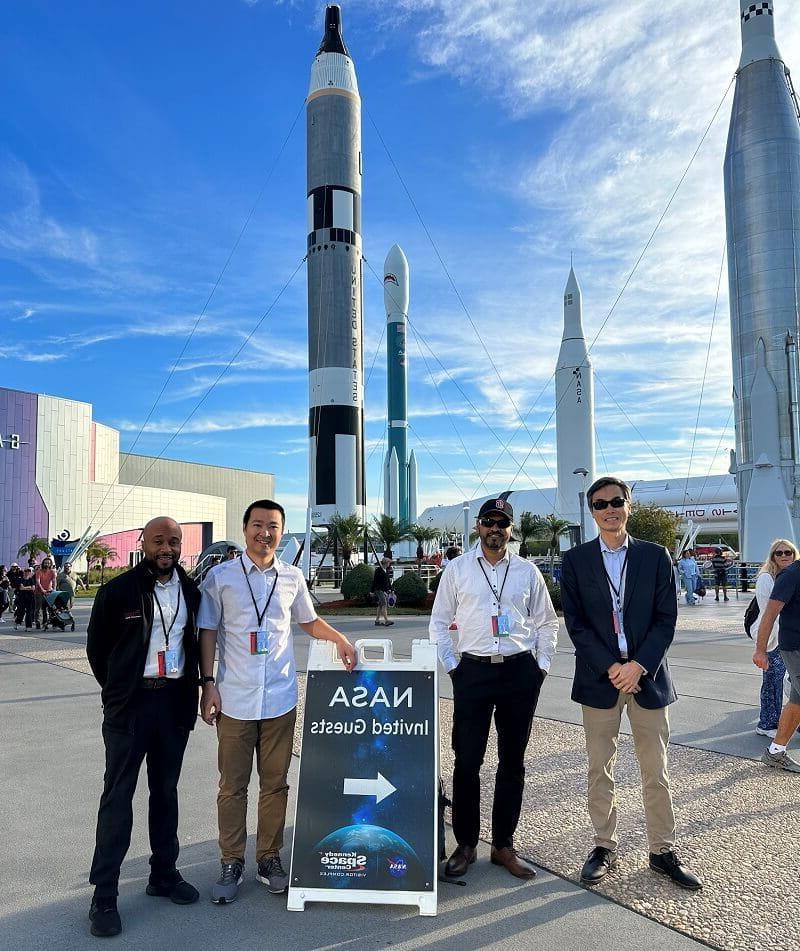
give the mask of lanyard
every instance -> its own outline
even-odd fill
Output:
[[[620,573],[620,583],[618,588],[614,583],[606,568],[605,561],[603,557],[603,567],[609,584],[615,597],[618,612],[621,613],[622,608],[621,601],[621,592],[624,581],[625,573],[628,557],[629,549],[626,549],[625,555]]]
[[[481,559],[477,557],[478,564],[489,586],[497,601],[499,611],[502,595],[510,568],[510,560],[506,567],[506,570],[499,593],[498,592],[490,580],[483,566]]]
[[[158,608],[164,634],[166,648],[169,649],[169,636],[171,632],[179,613],[181,601],[181,586],[179,582],[178,589],[177,603],[174,614],[168,629],[165,622],[161,605],[155,590],[153,592],[154,600]]]
[[[260,630],[262,622],[265,617],[274,593],[277,581],[277,567],[275,567],[275,575],[272,586],[263,611],[259,612],[252,588],[249,580],[248,573],[243,564],[243,560],[240,555],[240,562],[254,608],[257,618],[258,629]]]

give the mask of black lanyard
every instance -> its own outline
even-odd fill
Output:
[[[171,622],[168,629],[165,623],[164,616],[158,597],[154,588],[153,595],[160,616],[165,639],[165,643],[166,649],[169,649],[169,636],[177,619],[181,603],[181,586],[179,581],[178,586],[178,592],[176,608]]]
[[[510,568],[510,561],[507,563],[506,570],[499,593],[497,591],[486,572],[483,566],[481,559],[477,557],[478,564],[491,590],[495,597],[499,609],[503,592]]]
[[[629,550],[627,547],[620,574],[620,583],[619,588],[615,585],[605,566],[605,559],[603,556],[603,567],[609,584],[612,590],[616,600],[617,612],[621,613],[622,608],[621,599],[621,593],[624,580]]]
[[[275,575],[272,586],[263,611],[259,612],[252,588],[249,580],[248,573],[244,566],[242,557],[240,555],[240,562],[245,578],[257,618],[258,629],[260,630],[262,622],[265,617],[274,593],[277,581],[277,567],[273,564]]]

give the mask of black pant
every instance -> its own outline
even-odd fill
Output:
[[[501,664],[480,663],[464,656],[453,674],[454,710],[452,742],[455,758],[452,815],[455,838],[460,845],[477,847],[480,827],[480,768],[483,762],[493,714],[498,740],[498,765],[496,774],[492,815],[492,844],[498,848],[511,847],[520,815],[525,777],[524,759],[540,689],[544,676],[532,655],[527,652]]]
[[[24,623],[26,629],[32,628],[34,615],[34,596],[33,592],[27,591],[25,592],[18,592],[16,597],[14,619],[17,625]]]
[[[139,691],[136,698],[136,708],[132,734],[103,725],[106,760],[104,783],[98,814],[95,850],[90,875],[97,896],[116,896],[121,865],[130,845],[133,820],[132,803],[142,762],[146,759],[149,790],[149,824],[151,881],[174,880],[179,847],[177,787],[189,731],[183,727],[179,707],[181,681],[175,681],[160,689]]]

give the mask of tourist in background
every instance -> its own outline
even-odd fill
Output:
[[[14,620],[17,627],[24,622],[25,630],[30,631],[33,625],[36,582],[32,568],[28,566],[23,571],[16,591]]]
[[[10,605],[11,597],[11,586],[6,572],[5,565],[0,565],[0,623],[3,623],[3,615]]]
[[[374,626],[390,626],[395,623],[388,618],[389,594],[391,587],[390,567],[392,562],[385,556],[376,568],[372,578],[371,591],[377,599],[377,612]]]
[[[55,590],[56,582],[56,574],[51,557],[46,556],[43,561],[35,576],[35,606],[34,615],[37,629],[43,626],[46,631],[48,625],[48,616],[46,600],[46,596]]]
[[[720,588],[722,588],[725,603],[729,600],[727,593],[727,573],[730,567],[730,561],[724,556],[722,548],[717,547],[711,561],[711,565],[714,572],[715,596],[715,600],[719,601]]]
[[[680,576],[685,588],[685,597],[687,605],[694,605],[696,602],[695,590],[699,573],[698,566],[691,549],[686,549],[678,563],[678,569]]]
[[[764,736],[775,737],[783,703],[783,687],[786,671],[778,646],[778,621],[776,620],[769,635],[766,646],[768,668],[762,672],[762,684],[760,694],[760,712],[756,733]],[[784,539],[778,539],[772,542],[768,555],[757,576],[755,590],[760,616],[764,612],[771,595],[777,574],[798,558],[798,550],[793,543]]]

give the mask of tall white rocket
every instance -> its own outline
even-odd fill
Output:
[[[576,525],[581,525],[580,496],[595,479],[594,405],[593,394],[593,370],[588,354],[582,324],[582,294],[572,266],[564,293],[564,328],[555,375],[557,463],[557,515]],[[597,537],[596,524],[586,509],[584,515],[584,541]]]
[[[800,395],[797,388],[798,286],[800,279],[800,131],[796,99],[789,74],[776,42],[772,0],[740,1],[742,53],[738,69],[724,167],[736,444],[733,468],[737,485],[741,553],[744,560],[761,562],[773,538],[800,539]]]

